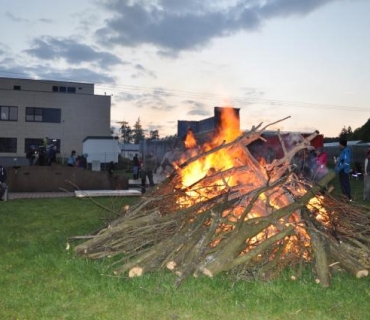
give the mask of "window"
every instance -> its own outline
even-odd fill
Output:
[[[27,107],[26,110],[26,121],[29,122],[42,122],[43,118],[42,114],[43,109],[41,108],[33,108]]]
[[[0,121],[17,121],[18,119],[18,107],[8,106],[0,106]]]
[[[54,92],[71,93],[76,93],[76,87],[57,86],[52,86],[52,91]],[[81,89],[80,87],[79,89]]]
[[[42,138],[26,138],[25,141],[25,149],[24,151],[26,154],[31,147],[32,146],[36,148],[36,149],[41,146],[43,146],[44,141],[43,140]]]
[[[14,85],[13,89],[14,87],[14,90],[21,90],[21,86],[17,85]]]
[[[61,121],[61,109],[43,108],[26,107],[26,122],[37,122],[56,123],[60,123]]]
[[[0,152],[5,153],[16,153],[17,151],[17,138],[1,138],[0,136]]]

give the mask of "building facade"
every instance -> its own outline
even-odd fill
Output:
[[[237,121],[236,125],[237,129],[240,129],[240,108],[224,107],[214,107],[214,116],[209,118],[203,119],[199,121],[178,120],[177,135],[180,139],[184,139],[186,136],[189,129],[196,135],[207,133],[217,133],[221,125],[222,120],[221,119],[223,110],[228,109],[233,113],[235,118]]]
[[[56,145],[62,158],[67,158],[73,149],[77,154],[81,154],[83,150],[83,140],[88,136],[110,136],[110,114],[111,100],[110,96],[94,94],[94,84],[73,82],[8,78],[0,78],[0,161],[6,165],[16,164],[23,165],[26,160],[26,153],[30,146],[37,146],[46,142]]]

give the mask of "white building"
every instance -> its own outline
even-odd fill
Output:
[[[107,163],[113,162],[114,163],[118,163],[118,159],[122,149],[119,148],[118,138],[113,138],[108,136],[106,137],[86,137],[83,142],[83,154],[87,154],[87,163],[91,164],[92,162]]]
[[[53,140],[60,150],[61,157],[67,158],[71,151],[75,150],[77,154],[82,154],[83,148],[83,140],[88,136],[110,136],[110,118],[111,96],[94,95],[94,84],[61,81],[35,80],[12,78],[0,78],[0,161],[5,162],[15,159],[20,163],[25,162],[25,155],[30,145],[41,145],[43,140],[47,137],[49,141]]]
[[[140,157],[142,157],[142,155],[140,151],[140,144],[121,144],[120,147],[121,151],[121,155],[123,158],[132,159],[135,155],[136,154]]]

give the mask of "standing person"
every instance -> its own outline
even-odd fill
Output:
[[[370,175],[370,165],[369,167],[370,161],[369,162],[370,158],[370,145],[366,152],[365,156],[364,169],[364,174],[365,176]]]
[[[67,161],[67,166],[72,167],[76,166],[76,152],[74,149],[71,153],[71,154]]]
[[[29,165],[31,166],[35,164],[36,154],[36,149],[34,145],[30,145],[28,150],[26,154],[26,157],[29,161]]]
[[[53,162],[55,163],[56,161],[56,153],[57,149],[55,145],[54,146],[53,144],[49,146],[47,153],[47,163],[50,167]]]
[[[351,187],[349,178],[349,174],[351,170],[351,166],[352,156],[351,151],[349,147],[347,147],[347,141],[345,140],[340,140],[339,145],[341,152],[337,160],[336,161],[334,171],[339,174],[339,179],[342,191],[343,194],[347,197],[350,202],[352,201],[351,191]]]
[[[140,164],[137,152],[133,158],[133,180],[137,180],[139,177],[139,170]]]
[[[7,199],[7,188],[8,188],[6,183],[7,179],[7,173],[5,168],[0,164],[0,201],[6,201]]]
[[[364,167],[363,174],[364,172],[364,189],[363,198],[364,200],[369,199],[370,199],[370,160],[370,147],[369,147],[366,152],[365,156]]]
[[[327,164],[327,160],[328,156],[327,154],[322,147],[318,147],[316,151],[316,165],[315,180],[320,180],[328,173]]]
[[[141,176],[142,192],[145,193],[146,179],[148,177],[150,187],[154,186],[153,175],[153,173],[156,168],[156,161],[152,153],[149,153],[144,159],[141,171]]]

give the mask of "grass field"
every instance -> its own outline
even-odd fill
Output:
[[[158,319],[162,320],[199,319],[368,319],[370,315],[370,278],[358,279],[351,275],[340,273],[334,275],[331,287],[325,289],[315,283],[308,269],[296,282],[291,280],[289,270],[276,280],[271,282],[251,281],[232,282],[225,274],[212,279],[206,278],[188,279],[176,290],[173,285],[175,277],[168,272],[145,275],[139,278],[130,279],[124,276],[118,277],[113,276],[108,261],[94,261],[82,259],[73,255],[73,250],[66,250],[66,244],[71,236],[87,234],[101,226],[114,216],[111,210],[115,211],[128,202],[136,200],[129,198],[122,199],[105,198],[97,200],[106,210],[86,199],[67,198],[69,199],[27,199],[4,202],[0,204],[0,319],[38,320],[45,319]],[[362,181],[351,180],[355,199],[362,201]],[[337,185],[335,192],[339,192]]]

